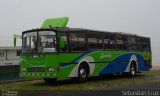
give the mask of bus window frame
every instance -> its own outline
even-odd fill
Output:
[[[131,35],[127,35],[127,50],[130,51],[134,51],[132,52],[138,51],[137,46],[137,36]],[[135,38],[135,47],[137,48],[133,49],[129,49],[128,38],[130,37],[133,38],[131,37]]]
[[[60,53],[68,53],[69,51],[69,39],[68,32],[59,31],[57,32],[57,36],[58,40],[57,38],[58,44],[57,42],[58,46],[57,44],[58,48],[59,46],[58,51]],[[60,51],[59,42],[60,44],[59,38],[60,34],[66,34],[67,40],[67,50],[65,51]]]
[[[116,43],[116,34],[112,33],[110,33],[104,32],[103,35],[103,49],[106,50],[117,50]],[[105,42],[104,44],[105,35],[109,35],[112,36],[110,35],[114,36],[114,38],[113,43],[114,41],[113,47],[115,48],[110,49],[112,48],[105,48]],[[111,37],[110,40],[112,40]]]
[[[86,32],[82,31],[78,31],[74,30],[76,31],[69,31],[65,33],[68,33],[68,37],[67,35],[68,41],[68,48],[69,46],[68,51],[70,53],[80,53],[88,51],[87,50],[87,46],[85,50],[79,51],[75,51],[71,50],[71,49],[70,45],[71,47],[70,43],[71,45],[70,38],[69,37],[71,33],[75,33],[76,34],[77,33],[84,34],[84,40],[87,45],[86,37],[87,39]]]
[[[141,37],[141,47],[142,45],[141,50],[143,52],[151,52],[151,43],[150,38],[146,37]],[[147,44],[149,48],[147,49],[149,50],[144,50],[143,45],[142,39],[147,40],[148,40]]]
[[[123,34],[116,34],[115,32],[115,47],[117,48],[114,48],[118,51],[129,51],[128,48],[128,40],[127,35]],[[117,45],[117,36],[120,36],[122,41],[123,41],[123,49],[118,48]],[[125,40],[122,39],[125,38]],[[124,44],[125,42],[125,46]],[[125,48],[126,46],[126,50]]]
[[[104,31],[103,33],[98,31],[99,32],[95,31],[87,31],[86,34],[87,45],[87,49],[88,51],[91,50],[104,50],[103,46],[104,44],[103,39],[104,41],[103,36]],[[94,49],[89,49],[88,44],[88,38],[89,36],[87,35],[91,34],[93,34],[91,33],[96,34],[98,33],[101,37],[102,42],[101,47],[102,48],[94,48],[96,49],[92,48]],[[96,36],[97,41],[98,39]],[[98,45],[98,40],[97,42]]]

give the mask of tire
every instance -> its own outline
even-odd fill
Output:
[[[78,82],[82,83],[86,81],[88,76],[87,72],[87,68],[83,65],[80,65],[78,69],[78,78],[77,76]]]
[[[136,74],[136,66],[133,64],[131,64],[130,68],[129,77],[134,78]]]
[[[55,84],[57,80],[57,78],[44,78],[44,81],[48,84]]]

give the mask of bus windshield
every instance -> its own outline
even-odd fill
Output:
[[[56,36],[55,32],[51,31],[39,31],[37,32],[30,32],[23,34],[23,40],[22,49],[22,53],[45,53],[52,52],[56,52],[56,47],[57,43],[56,40]]]

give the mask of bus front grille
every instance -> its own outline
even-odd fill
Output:
[[[45,68],[43,67],[29,67],[28,70],[28,72],[45,72]]]

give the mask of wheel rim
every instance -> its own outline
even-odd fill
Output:
[[[135,68],[133,67],[131,67],[131,73],[133,77],[135,74]]]
[[[79,74],[81,78],[86,78],[86,70],[83,68],[81,68]]]

